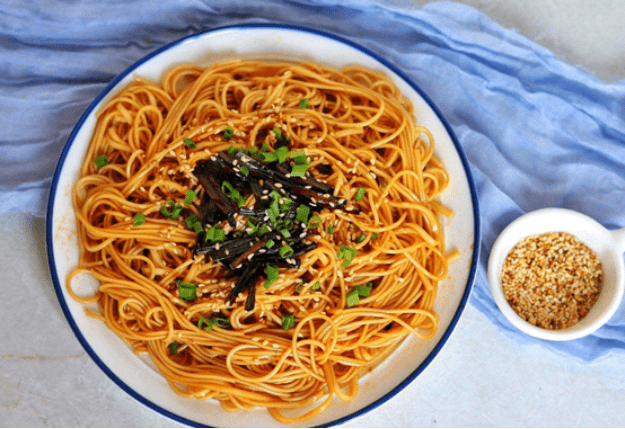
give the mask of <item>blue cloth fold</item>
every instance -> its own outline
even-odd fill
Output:
[[[483,230],[481,259],[471,303],[507,334],[520,343],[537,344],[580,361],[592,361],[609,354],[625,354],[625,305],[621,305],[609,324],[585,339],[558,343],[540,341],[521,334],[506,321],[496,307],[488,289],[486,267],[491,245],[507,224],[525,212],[548,206],[565,207],[590,215],[609,228],[625,227],[625,81],[609,85],[556,58],[552,53],[516,33],[502,28],[472,8],[452,3],[431,3],[421,9],[407,1],[346,0],[286,1],[271,0],[153,1],[75,1],[70,3],[13,0],[0,5],[0,181],[1,212],[17,211],[43,217],[49,188],[57,159],[74,125],[90,103],[112,78],[137,60],[165,44],[195,32],[226,25],[254,22],[280,22],[328,31],[359,43],[397,65],[431,97],[451,124],[471,164],[479,196]]]

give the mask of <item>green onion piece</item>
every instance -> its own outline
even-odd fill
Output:
[[[172,207],[172,211],[175,207],[175,202],[172,198],[166,201],[166,202],[161,208],[160,213],[164,216],[170,218],[172,218],[172,212],[167,208],[170,206]]]
[[[293,255],[294,251],[294,250],[291,246],[287,245],[283,245],[279,251],[279,255],[283,258],[288,258]]]
[[[304,177],[309,166],[309,162],[304,164],[296,164],[293,166],[290,174],[294,177]]]
[[[226,328],[230,327],[230,324],[228,319],[223,317],[216,316],[211,319],[212,326],[216,326],[222,328]]]
[[[297,208],[296,213],[296,221],[302,223],[307,223],[310,210],[311,209],[307,206],[303,204],[302,204]]]
[[[249,176],[249,168],[243,165],[239,167],[239,172],[245,176]]]
[[[261,236],[269,232],[270,232],[270,228],[265,224],[264,224],[259,227],[258,226],[257,232],[259,236]]]
[[[268,195],[272,198],[273,201],[278,201],[281,197],[280,193],[275,190],[271,190],[273,191]]]
[[[356,201],[359,201],[364,199],[366,191],[366,188],[364,187],[359,187],[356,192],[356,196],[355,197]]]
[[[193,200],[196,196],[197,194],[196,192],[192,190],[188,190],[186,194],[184,202],[188,205],[192,204]]]
[[[197,216],[198,215],[192,214],[184,220],[188,228],[193,228],[195,223],[199,223],[199,220]]]
[[[135,214],[133,218],[133,226],[139,226],[144,224],[146,220],[146,215],[141,213],[137,213],[139,214]]]
[[[299,108],[302,109],[307,109],[309,106],[309,100],[306,98],[301,98],[299,102]]]
[[[221,227],[221,226],[217,224],[213,226],[206,232],[206,238],[207,240],[211,240],[213,242],[224,241],[225,239],[225,233]]]
[[[279,163],[283,163],[285,162],[287,158],[288,150],[286,146],[282,146],[279,148],[274,152],[276,156]]]
[[[192,227],[198,235],[199,234],[202,232],[204,232],[204,229],[201,223],[202,222],[196,221],[192,226]]]
[[[297,150],[295,151],[291,151],[289,154],[289,158],[298,164],[298,160],[300,162],[306,162],[307,158],[304,150]]]
[[[302,285],[300,284],[296,286],[295,289],[296,292],[299,293],[302,291]]]
[[[187,147],[191,149],[195,149],[197,147],[196,143],[191,140],[192,139],[186,138],[183,141]]]
[[[328,234],[334,234],[335,230],[334,227],[330,226],[327,229]]]
[[[308,228],[310,229],[314,229],[318,227],[321,221],[321,218],[317,215],[313,215],[308,222]]]
[[[195,284],[185,282],[177,281],[176,284],[178,288],[178,292],[181,299],[183,299],[187,301],[191,301],[196,299],[196,291],[197,289]]]
[[[291,198],[287,197],[283,197],[280,201],[282,201],[278,203],[280,204],[280,211],[281,213],[285,213],[289,211],[291,206],[292,202]]]
[[[343,259],[342,267],[345,268],[352,262],[357,253],[357,250],[348,246],[342,245],[341,246],[338,255],[337,254],[338,259]]]
[[[282,318],[282,326],[285,331],[295,326],[295,317],[292,313],[287,315],[283,315]]]
[[[270,249],[274,246],[275,243],[273,239],[269,239],[266,243],[265,246]]]
[[[267,143],[263,143],[260,150],[262,151],[260,152],[267,152],[269,148],[268,144]]]
[[[290,238],[291,236],[290,232],[285,228],[284,228],[280,230],[280,234],[285,238]]]
[[[359,295],[357,290],[352,290],[346,297],[346,302],[348,307],[351,307],[356,305],[359,304]]]
[[[378,239],[379,236],[378,233],[374,233],[376,232],[372,233],[372,239],[374,240]]]
[[[238,151],[239,150],[232,145],[228,148],[227,153],[232,156],[236,154]]]
[[[101,155],[95,158],[94,162],[97,168],[101,168],[109,164],[107,155],[103,154],[105,155]]]
[[[357,242],[359,243],[363,242],[366,238],[367,237],[363,234],[362,234],[358,237]]]
[[[280,214],[279,209],[277,206],[277,202],[275,207],[272,205],[265,211],[272,223],[276,222]]]
[[[279,271],[278,267],[267,263],[266,268],[267,279],[264,283],[264,288],[269,288],[274,282],[278,280]]]
[[[212,320],[209,319],[204,317],[200,317],[200,319],[198,321],[198,328],[207,332],[211,331],[213,327],[213,325]],[[207,325],[206,328],[203,328],[204,323],[205,324]]]
[[[293,225],[293,221],[291,219],[287,218],[288,219],[284,219],[283,226],[284,228],[289,230],[292,229]]]
[[[171,356],[173,356],[177,354],[178,348],[178,343],[175,341],[174,340],[171,344]]]
[[[259,151],[259,149],[255,147],[248,149],[248,154],[253,157],[256,157]]]
[[[233,137],[234,131],[231,127],[227,127],[223,134],[223,136],[226,140],[230,140]]]
[[[273,131],[277,138],[281,138],[282,136],[282,131],[280,127],[276,125],[273,129],[272,131]]]
[[[278,160],[278,158],[275,152],[261,152],[259,158],[261,162],[272,162]]]
[[[369,296],[372,289],[372,284],[370,283],[365,284],[367,285],[358,285],[354,287],[354,290],[357,291],[359,297],[361,298],[365,298]]]
[[[311,286],[311,290],[316,290],[320,289],[320,282],[316,282],[315,284]]]
[[[230,197],[233,191],[235,191],[234,187],[228,182],[227,181],[223,181],[221,187],[221,191],[228,197]]]

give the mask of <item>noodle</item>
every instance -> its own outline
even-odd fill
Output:
[[[411,105],[388,78],[357,66],[335,71],[313,64],[269,63],[239,60],[215,64],[206,69],[184,64],[168,71],[160,84],[138,78],[110,100],[98,114],[97,125],[73,195],[81,253],[78,266],[66,281],[72,297],[84,303],[97,301],[100,314],[88,313],[102,320],[137,353],[147,353],[174,390],[181,395],[218,400],[227,411],[265,407],[278,420],[289,423],[309,419],[325,411],[335,395],[346,402],[357,395],[359,375],[384,358],[410,333],[427,340],[437,332],[438,316],[432,311],[439,282],[446,276],[448,260],[439,219],[452,213],[435,200],[448,185],[448,175],[434,155],[434,138],[427,129],[415,126]],[[310,161],[309,170],[333,187],[333,193],[361,211],[325,210],[318,212],[321,222],[309,239],[318,246],[303,256],[299,268],[281,269],[278,280],[269,288],[256,284],[254,311],[244,311],[245,297],[241,293],[232,306],[224,301],[235,281],[227,267],[202,255],[193,256],[196,233],[186,226],[182,216],[170,220],[159,212],[169,198],[181,204],[187,191],[204,192],[191,171],[199,162],[234,145],[249,148],[276,144],[275,126],[291,139],[291,149],[304,149]],[[93,298],[78,297],[71,289],[72,277],[87,270],[101,283]],[[351,307],[346,304],[346,296],[356,285],[373,284],[370,295]],[[191,302],[180,298],[176,281],[197,284],[197,298]],[[217,325],[208,331],[197,324],[217,315],[228,319],[229,327]],[[341,244],[358,251],[345,269],[338,255]],[[282,314],[295,314],[295,326],[285,331],[282,325]],[[186,213],[200,213],[197,200],[184,206]],[[133,226],[133,216],[140,213],[146,216],[144,224]],[[98,168],[93,160],[105,154],[109,164]],[[357,188],[367,189],[363,199],[356,200]],[[234,133],[229,141],[222,134],[229,127]],[[323,166],[331,166],[331,174],[319,175]],[[310,103],[306,109],[297,105],[304,97]],[[185,138],[197,143],[195,148],[186,147]]]

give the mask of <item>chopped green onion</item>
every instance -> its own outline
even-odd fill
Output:
[[[320,282],[316,282],[315,284],[311,286],[311,290],[316,290],[320,289]]]
[[[309,207],[303,204],[302,204],[297,208],[296,213],[296,221],[302,223],[307,223],[308,217],[310,211]]]
[[[266,268],[267,279],[264,283],[264,288],[269,288],[274,282],[278,280],[279,271],[278,267],[267,263]]]
[[[206,238],[207,240],[211,240],[213,242],[220,242],[225,240],[225,233],[219,224],[217,224],[213,226],[206,232]]]
[[[133,226],[139,226],[144,224],[146,220],[146,215],[141,213],[138,213],[134,215],[133,220]]]
[[[355,197],[356,201],[359,201],[364,199],[366,191],[366,188],[364,187],[359,187],[356,192],[356,196]]]
[[[290,219],[288,218],[284,220],[283,225],[286,230],[291,229],[293,225],[293,221]]]
[[[285,238],[290,238],[291,236],[290,231],[289,233],[288,229],[285,228],[280,230],[281,235]]]
[[[192,227],[198,235],[199,234],[202,232],[204,232],[204,229],[201,223],[202,222],[196,221],[192,226]]]
[[[203,317],[200,317],[199,321],[198,319],[198,328],[207,332],[211,331],[213,327],[213,324],[211,320],[207,318]],[[204,323],[205,324],[207,325],[206,328],[203,328]]]
[[[269,148],[268,144],[267,143],[263,143],[260,150],[262,151],[260,152],[267,152]]]
[[[362,234],[358,237],[357,242],[359,243],[363,242],[366,238],[365,234]]]
[[[243,165],[239,167],[239,172],[245,176],[249,176],[250,170],[249,172],[249,168]]]
[[[275,243],[273,239],[269,239],[266,243],[265,246],[270,249],[274,246]]]
[[[264,224],[259,227],[258,226],[257,232],[259,236],[261,236],[269,232],[270,232],[270,228],[265,224]]]
[[[196,299],[196,293],[197,289],[195,284],[185,282],[177,281],[176,284],[178,288],[178,291],[180,298],[186,301],[191,301]]]
[[[234,131],[231,127],[227,127],[223,134],[223,136],[226,140],[230,140],[233,136],[234,135]]]
[[[317,215],[313,215],[308,222],[308,228],[310,229],[314,229],[318,227],[321,221],[321,218]]]
[[[337,256],[339,260],[340,259],[343,259],[342,267],[345,268],[352,262],[357,253],[357,250],[348,246],[342,245],[341,245]]]
[[[191,140],[192,139],[186,138],[183,141],[187,147],[191,149],[195,149],[197,147],[196,143]]]
[[[260,161],[265,162],[273,162],[279,159],[275,153],[276,152],[261,152],[260,156],[259,157]]]
[[[302,286],[303,285],[299,284],[295,287],[295,291],[298,293],[300,293],[302,290]]]
[[[307,157],[304,150],[298,150],[294,151],[289,152],[289,158],[295,162],[296,164],[301,163],[307,162]]]
[[[226,328],[230,327],[230,323],[228,319],[227,318],[215,316],[211,320],[212,325],[215,326],[215,325],[221,328]]]
[[[359,295],[357,290],[353,290],[348,294],[346,296],[346,302],[348,307],[351,307],[356,305],[359,304]]]
[[[175,341],[174,340],[171,344],[171,356],[173,356],[177,354],[178,348],[178,343]]]
[[[291,198],[287,197],[282,197],[279,203],[280,205],[280,211],[281,213],[285,213],[289,211],[291,206],[292,202]]]
[[[179,215],[183,208],[181,205],[177,205],[173,199],[169,199],[161,208],[160,213],[164,216],[172,219],[176,219]],[[171,205],[171,211],[167,210]]]
[[[276,136],[278,138],[282,137],[282,131],[280,127],[276,125],[272,130]]]
[[[307,109],[309,106],[309,100],[306,98],[301,98],[299,102],[299,108],[302,109]]]
[[[94,162],[97,168],[101,168],[107,165],[108,165],[108,159],[107,155],[103,154],[105,155],[101,155],[95,158]]]
[[[197,216],[198,215],[192,214],[184,220],[188,228],[193,228],[195,223],[199,223],[199,220]]]
[[[245,206],[245,200],[241,194],[228,182],[224,181],[221,186],[221,189],[224,194],[233,201],[240,207]]]
[[[227,153],[232,156],[234,156],[238,151],[238,149],[232,145],[228,148],[228,149]]]
[[[279,209],[277,203],[278,202],[273,202],[277,205],[274,206],[273,204],[265,211],[267,215],[270,219],[272,223],[275,223],[278,218],[280,215]]]
[[[196,192],[192,190],[188,190],[186,194],[184,202],[188,205],[192,204],[193,200],[196,196],[197,194]]]
[[[279,163],[284,163],[286,160],[288,152],[288,150],[286,146],[282,146],[279,148],[274,152],[276,156]]]
[[[283,315],[282,318],[282,326],[285,331],[295,326],[295,317],[292,313],[287,315]]]
[[[335,230],[334,227],[330,226],[327,229],[328,234],[334,234]]]
[[[369,296],[372,289],[372,283],[368,283],[365,285],[358,285],[354,287],[354,290],[359,294],[357,295],[361,298],[365,298]]]
[[[378,239],[379,236],[378,233],[374,232],[373,234],[372,232],[372,239],[374,240]]]
[[[296,177],[304,177],[309,166],[309,165],[308,161],[304,164],[297,164],[293,165],[291,172],[291,176]]]
[[[256,157],[259,151],[259,149],[255,147],[248,149],[248,154],[253,157]]]
[[[283,258],[288,258],[293,255],[294,251],[294,250],[291,246],[287,245],[283,245],[279,251],[279,255]]]

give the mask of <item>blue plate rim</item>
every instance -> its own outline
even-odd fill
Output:
[[[144,63],[164,52],[186,42],[214,33],[236,30],[265,29],[276,29],[302,32],[324,37],[349,46],[369,56],[395,73],[423,98],[439,119],[452,140],[463,167],[470,190],[473,209],[474,231],[473,256],[464,294],[452,321],[434,348],[426,358],[407,378],[386,394],[372,403],[346,416],[324,424],[323,427],[339,425],[363,415],[377,408],[395,396],[422,373],[443,348],[457,324],[467,304],[474,285],[480,253],[481,230],[477,192],[470,166],[462,148],[448,121],[426,93],[403,72],[396,66],[377,53],[342,36],[326,31],[302,26],[277,23],[241,23],[217,27],[189,35],[164,45],[135,62],[112,80],[87,108],[73,129],[63,149],[53,176],[47,205],[45,238],[48,263],[55,291],[64,315],[75,335],[89,356],[114,383],[137,401],[173,421],[193,427],[205,427],[207,426],[188,419],[163,408],[144,397],[118,378],[112,370],[105,365],[89,344],[78,327],[70,312],[64,297],[56,268],[53,249],[54,245],[52,229],[52,218],[58,182],[68,153],[79,131],[98,103],[122,80]]]

